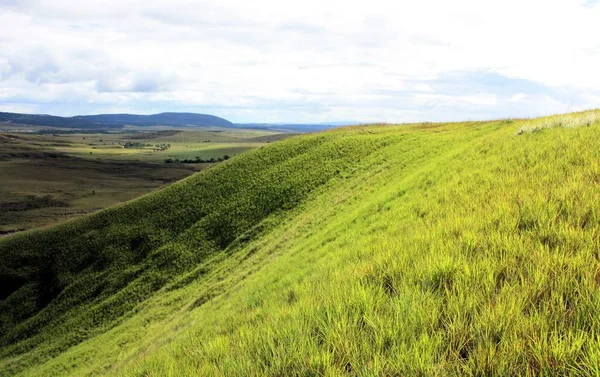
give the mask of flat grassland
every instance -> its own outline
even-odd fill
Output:
[[[214,128],[183,130],[154,127],[149,130],[141,127],[128,127],[124,132],[100,133],[79,133],[56,130],[44,133],[6,132],[0,133],[0,236],[80,216],[139,196],[208,167],[224,156],[231,157],[250,149],[262,147],[273,140],[285,138],[288,134],[248,130],[235,130]],[[205,163],[164,163],[169,159],[173,161],[181,160],[208,161]],[[36,127],[37,131],[44,128]]]

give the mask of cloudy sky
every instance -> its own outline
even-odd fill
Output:
[[[431,0],[407,1],[257,0],[167,1],[145,0],[93,1],[67,0],[0,0],[0,111],[7,111],[71,115],[92,113],[186,111],[210,113],[238,122],[280,122],[377,121],[398,122],[472,119],[532,116],[600,107],[600,0]]]

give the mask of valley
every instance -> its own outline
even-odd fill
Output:
[[[278,132],[210,127],[191,129],[174,129],[170,127],[150,127],[130,126],[121,131],[101,132],[94,130],[69,130],[21,125],[11,125],[13,132],[0,132],[0,235],[51,224],[70,219],[129,200],[181,179],[222,160],[248,150],[261,147],[274,140],[286,138],[292,134]],[[178,163],[189,160],[193,163]]]

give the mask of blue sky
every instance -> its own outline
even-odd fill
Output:
[[[426,0],[417,2],[380,0],[362,1],[306,0],[299,2],[267,0],[173,1],[132,0],[83,2],[72,0],[0,0],[0,111],[7,111],[69,115],[95,113],[185,111],[210,113],[238,122],[401,122],[526,117],[600,107],[600,34],[598,30],[600,2],[593,0],[514,1]]]

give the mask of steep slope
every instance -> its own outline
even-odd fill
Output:
[[[238,157],[143,198],[67,224],[0,240],[1,374],[45,375],[88,374],[127,375],[451,375],[564,374],[597,375],[600,351],[597,334],[600,329],[599,300],[600,134],[598,111],[531,121],[355,127],[296,137]]]

